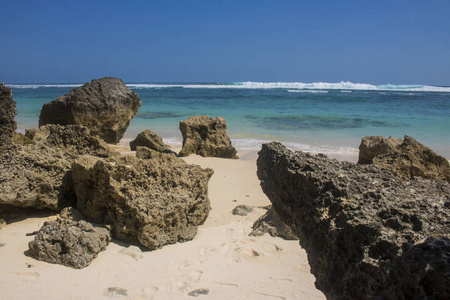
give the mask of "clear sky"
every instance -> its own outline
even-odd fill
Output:
[[[127,82],[232,82],[245,81],[332,82],[349,81],[357,83],[450,85],[450,0],[307,0],[272,0],[238,0],[128,1],[124,0],[32,1],[0,0],[0,82],[13,83],[81,83],[104,76],[116,76]]]

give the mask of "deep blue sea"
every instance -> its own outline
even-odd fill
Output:
[[[421,85],[384,85],[356,84],[348,82],[334,83],[272,83],[243,82],[239,83],[180,83],[144,84],[127,83],[128,87],[139,95],[143,103],[123,138],[132,140],[141,130],[150,129],[163,137],[169,144],[181,144],[182,138],[178,128],[180,120],[184,120],[193,115],[223,116],[228,124],[228,132],[234,145],[239,150],[253,149],[258,151],[262,143],[274,140],[280,141],[292,149],[335,155],[357,156],[359,145],[362,137],[369,135],[393,136],[399,139],[408,134],[445,157],[450,159],[450,87],[425,86]],[[28,128],[37,128],[40,110],[44,104],[82,84],[7,84],[13,91],[13,97],[17,103],[18,113],[16,117],[19,132]]]

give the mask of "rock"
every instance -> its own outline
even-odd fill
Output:
[[[78,222],[67,219],[60,219],[56,221],[47,221],[41,228],[33,241],[29,242],[29,251],[31,255],[38,260],[44,261],[55,264],[60,264],[77,269],[85,268],[90,265],[91,261],[102,251],[106,249],[106,247],[111,239],[110,232],[104,228],[95,227],[90,223],[83,221]]]
[[[17,126],[16,121],[15,123],[14,118],[17,112],[15,100],[14,102],[12,95],[12,91],[2,83],[0,85],[0,147],[6,146],[11,144],[12,138]]]
[[[33,141],[23,134],[18,132],[14,132],[12,139],[12,141],[14,144],[23,145],[33,144]]]
[[[72,176],[77,202],[77,207],[90,222],[109,224],[116,239],[132,244],[140,244],[151,250],[159,248],[165,245],[191,240],[195,236],[198,226],[204,222],[209,214],[210,204],[207,194],[208,181],[214,172],[210,169],[203,169],[195,165],[189,165],[182,160],[172,155],[157,153],[161,156],[152,159],[142,160],[135,157],[127,156],[115,159],[108,162],[89,156],[80,157],[74,164],[72,168]]]
[[[92,80],[92,81],[74,89],[67,94],[59,97],[52,101],[43,105],[40,115],[39,122],[39,126],[50,124],[68,125],[73,124],[83,125],[87,127],[93,135],[97,135],[108,143],[117,143],[122,137],[129,125],[131,120],[136,114],[142,103],[137,94],[133,92],[124,84],[122,80],[112,77],[104,77],[104,78]]]
[[[131,245],[131,246],[128,247],[120,251],[120,253],[131,257],[136,260],[139,260],[143,258],[143,256],[142,252],[139,247]]]
[[[118,154],[110,150],[106,143],[90,135],[87,128],[77,125],[62,126],[56,125],[46,125],[35,131],[34,144],[24,145],[12,145],[0,152],[0,209],[0,217],[9,220],[20,217],[23,210],[28,208],[41,209],[49,209],[57,212],[63,207],[75,205],[75,200],[71,185],[70,169],[73,160],[82,154],[89,154],[101,157],[117,156]]]
[[[209,289],[205,289],[201,288],[200,289],[196,289],[188,293],[188,295],[193,297],[197,297],[201,295],[208,295],[209,293]]]
[[[187,156],[191,154],[197,154],[204,157],[238,158],[236,149],[232,145],[227,133],[227,125],[225,119],[222,117],[211,118],[207,116],[191,116],[187,121],[180,121],[179,127],[183,137],[183,147],[179,155],[180,157]]]
[[[237,205],[232,211],[232,213],[233,215],[246,216],[254,210],[252,207],[245,205]]]
[[[402,143],[402,139],[397,139],[390,137],[387,139],[381,136],[367,136],[361,139],[361,143],[359,147],[359,155],[358,164],[369,164],[373,162],[373,158],[379,155],[389,153],[399,145]]]
[[[85,220],[85,219],[81,212],[78,210],[72,207],[66,207],[62,209],[60,213],[60,218],[63,219],[67,219],[75,221]]]
[[[127,296],[127,289],[122,288],[118,287],[109,287],[104,294],[107,296],[111,297],[120,296]]]
[[[406,180],[370,165],[358,165],[329,159],[323,155],[314,156],[301,152],[293,153],[280,144],[273,142],[262,146],[257,162],[258,169],[257,173],[263,190],[284,222],[299,236],[301,246],[306,250],[311,269],[316,278],[316,287],[323,291],[328,299],[450,299],[448,249],[450,206],[450,184],[444,181],[436,181],[417,178]]]
[[[0,219],[0,229],[2,229],[6,227],[6,221],[4,219]]]
[[[146,130],[142,132],[136,137],[136,139],[130,142],[130,147],[132,151],[136,151],[136,147],[139,146],[148,147],[146,148],[160,152],[171,152],[170,147],[164,143],[161,137],[160,137],[155,133],[149,130]]]
[[[252,228],[253,229],[248,236],[261,236],[267,233],[274,237],[279,237],[288,240],[299,240],[298,236],[293,232],[291,228],[282,221],[277,213],[274,209],[270,208],[267,212],[256,221],[255,222]]]
[[[0,247],[2,247],[6,245],[5,243],[0,242]]]

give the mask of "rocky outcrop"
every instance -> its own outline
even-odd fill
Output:
[[[17,111],[15,102],[12,96],[12,91],[2,83],[0,85],[0,147],[6,146],[10,144],[14,133],[17,127],[17,125],[14,119]]]
[[[70,172],[72,161],[80,155],[88,154],[100,157],[110,157],[118,155],[109,149],[107,145],[96,137],[91,136],[87,128],[77,125],[62,126],[56,125],[46,125],[34,131],[33,144],[23,145],[13,145],[0,152],[0,218],[11,219],[20,215],[20,211],[27,208],[42,209],[49,209],[57,211],[66,206],[74,205],[74,195],[71,189],[71,181]]]
[[[75,221],[68,219],[58,219],[55,221],[46,221],[37,234],[34,240],[29,243],[29,252],[31,256],[39,260],[55,264],[60,264],[77,269],[86,268],[91,262],[101,251],[105,250],[111,239],[111,234],[107,229],[95,226],[85,221]]]
[[[359,164],[365,164],[369,163],[381,169],[390,171],[397,175],[406,179],[410,179],[418,176],[429,179],[445,180],[450,183],[450,165],[447,159],[435,153],[434,151],[418,142],[413,137],[405,136],[404,140],[391,138],[387,139],[380,137],[363,137],[360,147]]]
[[[236,149],[232,146],[231,141],[227,133],[227,125],[225,119],[222,117],[211,118],[208,116],[191,116],[187,121],[180,121],[179,127],[183,137],[183,147],[179,155],[181,157],[190,155],[191,154],[197,154],[204,157],[238,158]]]
[[[154,150],[160,152],[171,152],[170,147],[164,143],[161,137],[160,137],[155,133],[149,130],[146,130],[142,132],[136,137],[136,139],[130,142],[130,147],[132,151],[136,151],[136,147],[139,146],[146,147],[152,150]]]
[[[316,285],[330,299],[450,299],[450,272],[449,249],[450,185],[444,181],[435,181],[418,178],[406,180],[370,165],[360,165],[328,159],[323,155],[314,156],[301,152],[292,152],[276,142],[263,145],[257,161],[258,169],[257,173],[263,190],[272,203],[275,210],[300,238],[300,244],[307,252],[311,270],[316,278]]]
[[[359,155],[358,164],[369,164],[373,162],[373,158],[379,155],[390,153],[392,151],[399,145],[402,143],[402,139],[397,139],[390,137],[387,139],[381,136],[367,136],[361,139],[361,143],[359,147]]]
[[[202,169],[198,166],[188,164],[174,156],[154,151],[155,157],[144,160],[129,156],[107,161],[87,156],[80,157],[74,164],[72,170],[73,183],[77,201],[77,207],[88,221],[107,224],[116,239],[133,244],[140,244],[151,250],[170,244],[191,240],[195,236],[198,226],[204,222],[209,214],[210,204],[207,194],[207,187],[209,179],[214,171],[210,169]]]
[[[265,214],[256,220],[252,227],[252,231],[250,232],[249,236],[261,236],[267,233],[273,237],[279,237],[288,240],[297,240],[299,239],[289,226],[284,222],[281,219],[277,212],[271,207]]]
[[[117,143],[122,137],[129,125],[131,120],[136,114],[142,103],[137,94],[133,92],[119,79],[111,77],[105,77],[100,79],[96,79],[79,87],[74,89],[67,94],[59,97],[52,101],[43,105],[40,115],[39,122],[39,126],[50,124],[68,125],[73,124],[85,125],[91,132],[91,134],[99,136],[108,143]]]

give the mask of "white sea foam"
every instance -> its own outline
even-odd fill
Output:
[[[249,82],[221,83],[212,83],[198,84],[194,83],[172,84],[157,84],[135,83],[128,83],[127,86],[133,89],[151,89],[174,88],[209,89],[286,89],[290,92],[316,92],[334,90],[339,90],[343,92],[358,90],[369,91],[392,91],[415,92],[441,92],[450,93],[450,87],[445,87],[421,85],[394,85],[390,84],[380,85],[376,85],[363,83],[341,82],[337,83],[317,82],[312,83],[292,82]],[[9,87],[14,88],[28,88],[51,87],[58,88],[77,87],[83,84],[10,84]]]
[[[327,93],[330,91],[326,90],[287,90],[287,92],[296,93]]]

